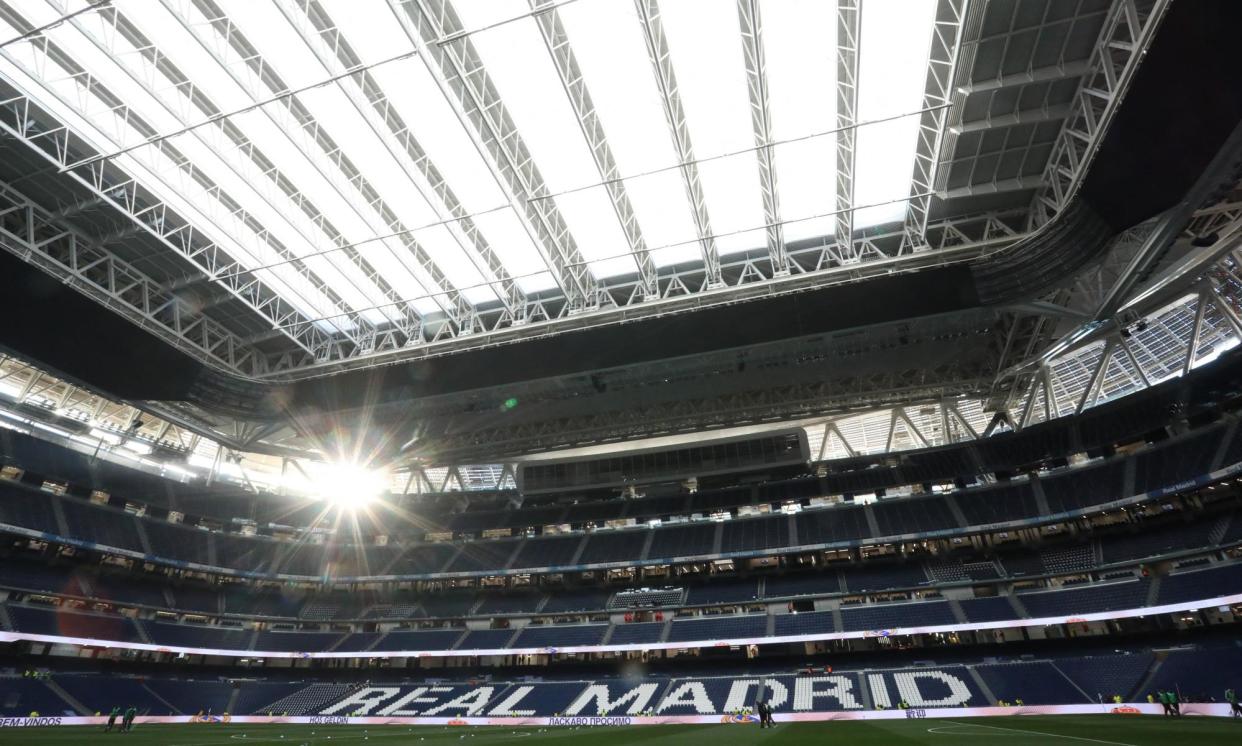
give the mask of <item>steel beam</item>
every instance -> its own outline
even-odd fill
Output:
[[[835,230],[835,239],[848,263],[859,260],[853,241],[854,174],[856,155],[859,52],[861,13],[859,0],[837,0],[837,37],[836,54],[837,70],[836,93],[836,124],[837,128],[835,177],[836,181],[835,201],[837,211]]]
[[[535,20],[584,137],[638,269],[643,295],[648,298],[658,297],[659,292],[657,272],[628,196],[615,159],[564,27],[552,0],[530,0],[532,10],[547,10],[534,16]]]
[[[706,205],[698,168],[671,58],[670,50],[661,21],[658,0],[634,0],[642,26],[643,34],[660,94],[661,101],[679,163],[684,186],[693,210],[707,288],[719,287],[722,283],[719,256]]]
[[[922,106],[924,113],[920,115],[909,201],[904,223],[905,233],[903,247],[911,252],[924,247],[930,207],[930,194],[936,187],[941,150],[949,111],[943,105],[951,104],[958,70],[970,70],[973,66],[974,45],[961,42],[969,22],[969,33],[977,35],[983,17],[982,2],[971,5],[970,0],[937,0]]]
[[[1017,110],[1011,113],[985,117],[977,119],[962,121],[949,127],[951,133],[959,135],[964,133],[984,131],[1026,124],[1060,120],[1066,118],[1070,112],[1070,106],[1066,104],[1047,105],[1032,109]]]
[[[222,284],[226,290],[309,355],[334,341],[329,335],[258,278],[236,274],[245,270],[224,247],[205,236],[164,202],[155,198],[132,178],[113,169],[94,167],[86,173],[72,172],[66,176],[79,187],[90,191],[104,204],[137,223],[174,256],[180,256],[207,276],[226,275],[230,278]],[[32,99],[11,83],[0,77],[8,91],[0,91],[0,128],[15,141],[24,143],[45,160],[58,166],[68,162],[68,152],[90,150],[91,144],[69,128],[53,120]],[[246,375],[255,371],[238,371]]]
[[[467,35],[442,44],[441,39],[464,31],[454,10],[447,0],[390,0],[395,16],[408,36],[421,50],[421,59],[475,140],[476,145],[545,260],[557,281],[570,307],[577,310],[599,307],[609,297],[601,293],[568,228],[552,200],[532,199],[545,195],[548,190],[533,159]]]
[[[762,22],[759,0],[737,0],[752,125],[754,135],[765,218],[766,244],[774,276],[788,274],[790,266],[784,245],[783,226],[781,221],[771,134],[771,122],[765,56],[762,38]]]
[[[1027,176],[995,181],[975,183],[967,185],[940,190],[936,192],[936,196],[941,199],[951,199],[1028,190],[1040,188],[1045,185],[1041,176]]]
[[[519,308],[524,295],[454,192],[390,99],[371,74],[364,71],[348,79],[349,85],[341,87],[357,110],[431,206],[444,208],[436,213],[442,218],[447,216],[446,225],[482,276],[495,279],[488,285],[511,313]],[[301,0],[294,9],[289,2],[282,2],[279,7],[327,69],[356,67],[361,60],[318,0]],[[377,198],[375,203],[394,234],[410,230]],[[243,54],[251,66],[255,66],[255,55]],[[442,288],[451,288],[451,282],[436,282]],[[454,297],[452,306],[461,307],[461,301]]]
[[[104,248],[78,232],[56,224],[43,210],[20,194],[0,185],[0,205],[6,217],[0,222],[0,246],[151,332],[177,348],[190,353],[215,368],[252,375],[263,371],[264,359],[240,338]],[[7,228],[18,216],[25,231],[19,233]]]
[[[165,143],[155,146],[166,148],[173,171],[164,175],[149,169],[150,176],[178,195],[201,190],[211,198],[192,207],[203,211],[200,216],[236,243],[236,247],[260,257],[265,249],[293,262],[290,268],[319,293],[341,309],[340,299],[323,281],[277,240],[253,217],[171,146]],[[64,106],[90,122],[101,117],[127,125],[140,133],[153,134],[155,130],[64,51],[44,36],[30,41],[30,55],[15,56],[11,50],[0,50],[1,55],[35,81],[49,81],[48,60],[57,59],[58,69],[66,69],[82,91],[80,96],[68,97],[53,86],[44,88]],[[165,202],[144,189],[137,178],[121,172],[105,160],[65,172],[76,175],[97,192],[93,198],[117,208],[160,238],[175,236],[183,245],[182,252],[194,251],[186,246],[188,241],[201,242],[204,237]],[[78,153],[98,150],[91,141],[47,115],[46,130],[19,138],[37,147],[62,170],[78,160]],[[357,316],[345,328],[337,327],[347,344],[365,347],[371,323]],[[303,338],[293,340],[313,355],[324,347],[336,344],[322,329],[304,328]],[[6,98],[13,108],[40,108],[20,84],[12,82],[15,95]],[[0,3],[0,15],[17,26],[28,24],[5,3]],[[21,119],[20,130],[30,130],[35,119]],[[285,321],[301,314],[291,309]],[[216,245],[213,240],[205,250],[212,251]],[[273,292],[280,304],[287,303]],[[312,309],[318,304],[304,301]],[[169,179],[177,179],[181,183],[174,185]],[[69,149],[71,140],[77,147]]]
[[[993,91],[1036,83],[1066,79],[1082,76],[1089,70],[1087,59],[1034,68],[1020,73],[1005,74],[990,78],[970,81],[958,85],[957,90],[966,95]]]
[[[1044,175],[1046,186],[1034,196],[1030,218],[1034,227],[1041,226],[1062,210],[1078,190],[1119,105],[1169,6],[1169,0],[1155,0],[1141,3],[1137,0],[1115,0],[1106,17],[1063,128],[1054,145]]]

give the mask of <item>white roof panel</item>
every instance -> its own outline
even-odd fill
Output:
[[[318,0],[317,4],[377,84],[363,95],[359,77],[330,80],[345,68],[332,45],[337,36],[316,31],[301,0],[217,0],[231,25],[212,22],[195,3],[119,0],[117,11],[215,107],[199,107],[112,26],[110,15],[89,12],[49,29],[46,36],[186,159],[175,163],[165,149],[143,144],[149,133],[128,124],[28,41],[0,49],[0,71],[29,88],[34,96],[249,269],[258,267],[265,284],[326,330],[350,330],[341,315],[347,308],[382,326],[408,313],[436,314],[453,301],[443,291],[459,290],[470,304],[496,301],[495,275],[511,276],[524,293],[552,294],[571,267],[558,266],[571,243],[595,278],[622,287],[639,270],[632,249],[644,245],[662,280],[703,261],[701,239],[684,166],[648,46],[640,11],[632,0],[580,0],[535,7],[527,0],[446,0],[450,11],[430,23],[458,21],[429,47],[410,18],[425,7],[392,0]],[[737,0],[663,0],[656,6],[682,111],[714,246],[724,255],[768,249],[757,143]],[[820,0],[758,0],[774,181],[786,240],[816,239],[835,231],[837,6]],[[903,219],[909,194],[935,0],[864,0],[861,15],[855,205],[880,204],[857,211],[854,224],[861,228]],[[283,102],[258,103],[281,95],[230,42],[229,34],[241,34],[290,88],[316,121],[302,132]],[[535,18],[551,13],[563,30],[582,80],[564,79]],[[67,5],[30,2],[13,6],[31,26],[41,26],[85,4],[78,0]],[[247,142],[241,148],[208,118],[222,110]],[[299,273],[289,257],[303,258],[327,293]],[[476,105],[515,128],[480,125]],[[620,223],[627,202],[633,214],[632,235]],[[324,132],[339,149],[327,153],[314,131]],[[350,245],[375,273],[370,275],[340,244]],[[468,44],[482,68],[457,56]],[[598,130],[578,114],[590,105]],[[590,100],[570,101],[579,82]]]

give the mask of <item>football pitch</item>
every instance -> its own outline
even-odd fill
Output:
[[[1031,746],[1037,744],[1137,746],[1167,746],[1190,743],[1205,746],[1242,743],[1242,721],[1223,718],[1190,717],[1174,720],[1148,716],[1041,716],[997,718],[847,721],[784,724],[770,730],[760,730],[757,725],[670,725],[662,726],[527,728],[483,727],[323,726],[301,725],[144,725],[127,734],[105,733],[96,726],[73,726],[0,730],[0,742],[36,746],[77,746],[86,740],[95,743],[115,741],[132,746],[294,746],[328,744],[335,746],[418,744],[425,746],[488,746],[493,744],[581,746],[586,738],[591,746],[640,743],[650,746],[728,746],[761,743],[771,746],[832,743],[866,746],[976,744],[980,745]]]

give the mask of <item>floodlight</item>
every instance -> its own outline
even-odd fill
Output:
[[[387,472],[351,463],[331,463],[314,470],[312,489],[314,495],[341,508],[352,509],[363,507],[378,497],[387,488]]]

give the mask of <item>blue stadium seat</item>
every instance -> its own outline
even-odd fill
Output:
[[[641,622],[635,623],[617,624],[609,641],[609,645],[620,645],[659,642],[664,629],[666,622]]]
[[[552,625],[532,626],[524,627],[510,645],[515,648],[560,647],[595,645],[600,644],[609,625],[597,624],[589,625]]]
[[[1118,610],[1140,608],[1146,605],[1148,582],[1136,580],[1116,583],[1098,584],[1066,590],[1027,592],[1018,594],[1019,599],[1032,618],[1055,617]]]
[[[459,650],[473,650],[498,649],[506,647],[506,643],[515,635],[515,629],[482,629],[469,631],[455,648]]]
[[[458,628],[450,629],[412,630],[395,630],[390,632],[370,649],[377,651],[395,651],[444,650],[451,649],[456,641],[461,638],[465,630]]]
[[[719,640],[757,638],[765,636],[768,615],[722,615],[705,617],[676,619],[672,622],[668,642],[681,642],[700,641],[708,643]]]
[[[998,596],[967,599],[960,599],[958,603],[969,622],[987,622],[1008,620],[1018,618],[1018,614],[1009,601],[1008,596]]]
[[[775,614],[775,635],[782,636],[829,633],[837,631],[833,620],[833,614],[829,612],[800,612],[800,613]]]
[[[1163,578],[1158,594],[1158,604],[1184,603],[1228,595],[1242,594],[1242,562],[1173,574]]]
[[[998,700],[1010,702],[1020,699],[1027,705],[1039,705],[1073,703],[1088,703],[1093,701],[1082,694],[1051,662],[1044,661],[978,664],[974,668]]]
[[[903,628],[949,625],[958,623],[946,601],[890,604],[870,604],[858,606],[844,606],[841,610],[843,631],[870,631]]]

